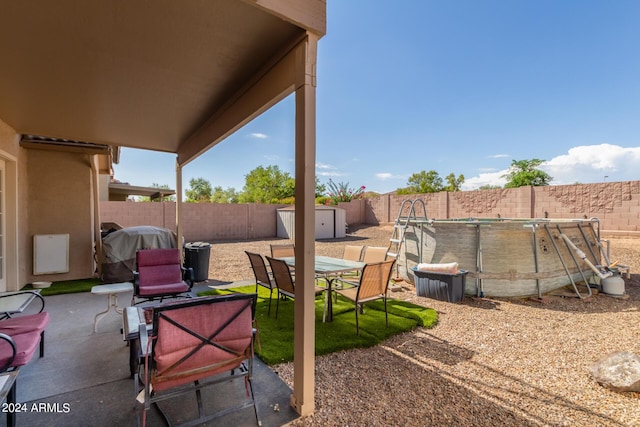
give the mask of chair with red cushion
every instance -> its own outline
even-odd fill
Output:
[[[6,319],[0,321],[0,333],[12,336],[28,333],[35,332],[39,333],[39,341],[40,357],[44,357],[44,332],[49,323],[50,318],[49,313],[44,311],[39,313],[24,315]]]
[[[183,420],[190,425],[200,424],[226,414],[233,410],[253,407],[257,423],[260,424],[252,383],[253,350],[254,332],[253,325],[257,294],[233,294],[218,296],[202,297],[168,303],[153,307],[153,327],[151,335],[147,339],[146,328],[141,335],[140,347],[144,361],[135,375],[135,392],[141,391],[137,401],[142,404],[142,425],[146,424],[146,415],[152,404],[162,412],[158,402],[170,399],[179,394],[195,392],[198,405],[198,420]],[[238,406],[207,414],[203,405],[201,392],[203,388],[215,385],[222,385],[238,378],[245,383],[246,395],[243,402]],[[224,390],[233,393],[234,387]]]
[[[161,301],[165,298],[184,296],[188,298],[193,282],[193,270],[182,267],[179,248],[158,248],[154,249],[143,249],[136,252],[137,270],[134,274],[134,291],[132,299],[132,305],[145,301],[157,299]]]

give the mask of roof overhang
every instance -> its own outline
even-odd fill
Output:
[[[21,134],[43,135],[52,138],[178,153],[179,164],[186,163],[292,92],[294,87],[292,51],[309,32],[321,37],[326,31],[326,0],[227,0],[187,1],[159,0],[152,2],[72,0],[53,2],[46,0],[23,2],[0,0],[0,51],[4,60],[0,72],[0,119]]]
[[[109,183],[109,194],[121,195],[125,197],[132,196],[143,196],[150,197],[151,200],[160,199],[169,196],[175,195],[175,190],[152,187],[145,187],[137,186],[121,183]]]

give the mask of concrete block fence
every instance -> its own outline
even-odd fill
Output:
[[[377,225],[394,223],[403,200],[423,199],[429,218],[445,219],[456,218],[596,218],[600,219],[602,235],[640,237],[640,181],[627,181],[606,183],[482,190],[450,193],[446,192],[412,195],[400,195],[389,193],[376,197],[339,204],[346,212],[347,223],[351,225],[366,224]],[[286,205],[186,203],[182,205],[185,241],[201,240],[205,241],[271,238],[276,237],[276,210]],[[140,225],[152,225],[175,230],[176,226],[175,202],[100,202],[101,222],[115,222],[124,227]]]

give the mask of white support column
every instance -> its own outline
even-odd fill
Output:
[[[309,33],[307,38],[295,49],[296,61],[296,81],[295,180],[296,184],[295,195],[295,235],[296,279],[294,311],[294,385],[290,403],[300,415],[310,415],[315,411],[314,393],[315,379],[314,375],[315,361],[315,303],[314,280],[315,239],[315,169],[316,147],[316,81],[315,76],[317,45],[318,37]]]

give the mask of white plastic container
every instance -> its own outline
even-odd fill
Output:
[[[617,296],[621,296],[625,294],[625,283],[623,278],[619,275],[616,275],[603,279],[602,280],[602,290],[605,294]]]

